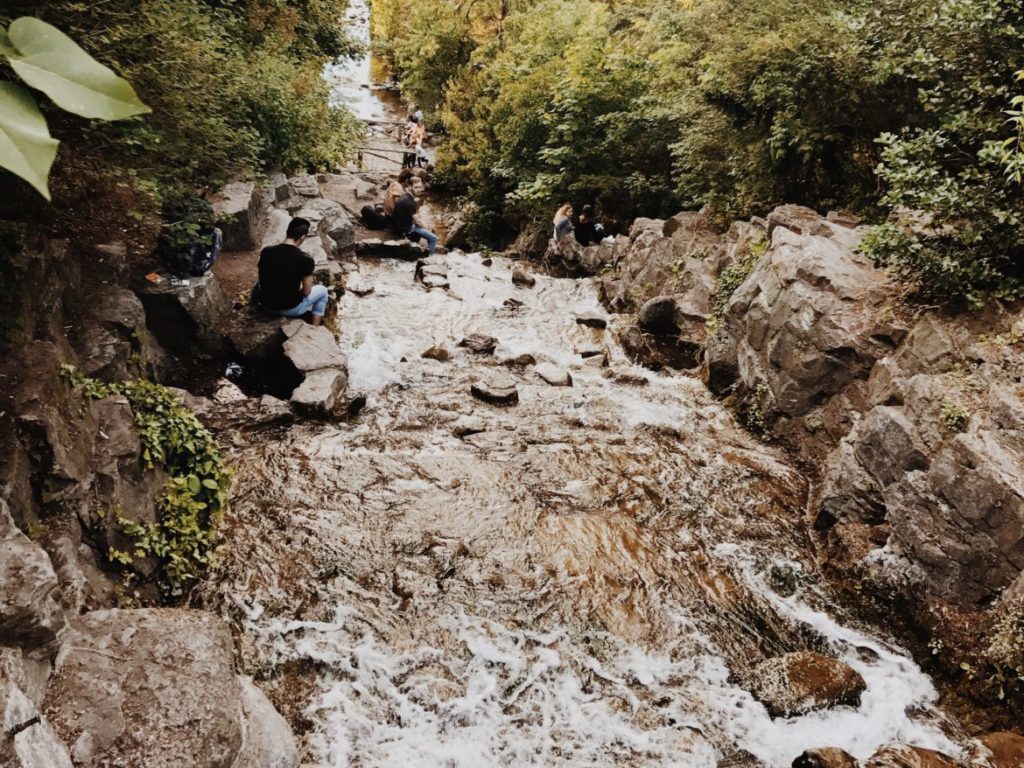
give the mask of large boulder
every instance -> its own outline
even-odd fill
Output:
[[[295,215],[307,219],[313,224],[315,232],[325,253],[331,257],[339,255],[353,246],[355,241],[355,232],[353,222],[342,205],[326,198],[313,198],[303,208],[297,211]]]
[[[217,224],[223,234],[223,247],[225,251],[244,251],[255,247],[259,226],[259,220],[263,205],[263,192],[254,182],[234,182],[227,185],[216,193],[211,200]]]
[[[323,418],[333,415],[340,405],[348,382],[347,361],[330,330],[323,326],[315,326],[302,324],[283,345],[284,355],[303,376],[303,380],[290,396],[292,406],[299,415],[314,418]]]
[[[897,587],[919,599],[922,594],[966,606],[985,603],[1018,578],[1024,566],[1024,389],[1020,382],[1024,356],[1015,345],[1001,342],[997,328],[1008,328],[1007,339],[1018,316],[1004,314],[998,317],[950,318],[927,314],[921,317],[897,350],[874,366],[867,382],[868,410],[832,453],[811,508],[817,529],[823,533],[831,564],[843,568],[855,567],[890,589]],[[980,342],[977,327],[989,329],[990,338]],[[868,556],[884,545],[886,557]]]
[[[212,272],[203,276],[187,278],[187,285],[172,285],[167,279],[158,285],[146,284],[139,289],[139,296],[145,309],[147,327],[164,349],[182,355],[193,355],[197,347],[213,351],[222,351],[223,339],[218,327],[232,312],[232,302],[223,290],[216,276]]]
[[[14,523],[6,502],[0,497],[0,639],[4,644],[17,645],[29,652],[47,654],[55,648],[57,636],[64,624],[63,609],[59,601],[59,583],[51,561],[46,552],[29,539]]]
[[[72,761],[66,745],[59,738],[46,718],[42,717],[36,706],[13,680],[0,676],[0,728],[3,734],[0,740],[0,764],[7,768],[72,768]]]
[[[131,291],[115,285],[107,285],[84,306],[85,315],[80,323],[76,323],[68,336],[79,358],[79,369],[87,375],[109,381],[122,380],[145,373],[139,369],[138,363],[158,367],[161,363],[160,352],[148,342],[145,310],[137,295]]]
[[[752,669],[751,690],[756,699],[764,703],[771,717],[787,717],[801,715],[818,709],[841,705],[858,706],[866,685],[862,677],[848,665],[837,660],[812,652],[803,651],[791,653],[762,662]]]
[[[249,684],[234,673],[232,637],[227,624],[212,615],[192,610],[101,610],[72,619],[46,693],[44,713],[67,745],[77,766],[144,765],[150,768],[189,766],[196,768],[296,768],[299,759],[291,735],[269,712],[271,708]],[[266,744],[271,734],[277,745]]]
[[[763,392],[761,408],[766,418],[803,416],[856,379],[866,377],[875,361],[891,352],[904,336],[907,330],[884,309],[893,297],[892,288],[884,273],[844,243],[815,234],[794,231],[780,224],[773,229],[771,244],[727,302],[717,335],[707,346],[708,384],[718,393],[735,386],[743,393]]]

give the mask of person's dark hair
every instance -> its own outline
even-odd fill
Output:
[[[587,204],[583,206],[581,214],[588,217],[593,217],[593,213],[594,213],[592,205]]]
[[[400,184],[405,185],[414,175],[412,169],[406,168],[399,173],[398,180]]]
[[[417,124],[419,123],[419,118],[414,114],[413,114],[409,116],[410,123],[411,122]]]
[[[286,238],[292,240],[297,240],[307,236],[311,227],[311,223],[306,219],[299,217],[295,217],[290,222],[287,229]]]

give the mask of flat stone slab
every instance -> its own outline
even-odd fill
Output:
[[[499,379],[492,379],[488,380],[481,380],[471,385],[471,393],[475,398],[492,405],[506,407],[517,405],[519,401],[518,389],[511,380]]]
[[[569,387],[573,386],[573,381],[571,375],[566,371],[550,364],[542,364],[535,367],[535,372],[540,378],[551,386],[562,387]]]
[[[310,372],[328,368],[346,368],[347,361],[331,331],[327,327],[304,324],[283,344],[284,353],[300,372]]]
[[[406,239],[385,241],[373,238],[355,242],[353,249],[358,256],[366,258],[392,258],[409,261],[418,261],[428,254],[423,246]]]

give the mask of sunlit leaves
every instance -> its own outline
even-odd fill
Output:
[[[9,40],[18,53],[8,56],[10,65],[26,84],[45,93],[62,109],[83,117],[106,120],[118,120],[149,112],[149,108],[138,98],[131,84],[94,59],[65,34],[51,25],[33,17],[23,17],[12,22],[8,31]]]
[[[31,184],[41,194],[49,200],[47,181],[50,168],[56,155],[58,142],[50,137],[46,121],[31,96],[24,88],[12,83],[0,83],[0,165]]]

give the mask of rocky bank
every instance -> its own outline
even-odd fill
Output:
[[[1024,668],[1020,631],[1024,600],[1024,308],[998,305],[983,313],[952,315],[906,302],[890,278],[856,250],[866,228],[852,217],[783,205],[765,218],[736,223],[723,234],[700,212],[686,212],[667,220],[637,220],[629,234],[597,247],[581,248],[570,238],[548,248],[543,260],[561,275],[597,275],[606,307],[636,318],[618,333],[626,350],[645,367],[689,369],[732,406],[750,428],[786,448],[812,482],[807,514],[819,559],[848,586],[851,597],[868,599],[881,623],[899,628],[903,637],[953,679],[976,689],[979,676],[990,694],[1000,697],[1019,686],[1014,680]]]

